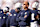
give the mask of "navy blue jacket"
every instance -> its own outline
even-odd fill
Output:
[[[29,23],[30,23],[30,10],[28,9],[29,10],[24,11],[26,10],[22,10],[18,15],[16,19],[17,22],[18,20],[19,26],[20,26],[24,25],[22,26],[26,25],[25,26]],[[26,14],[27,16],[24,18],[24,17]]]
[[[17,12],[14,12],[11,17],[10,22],[10,26],[17,26],[18,24],[16,20],[16,18],[18,14]]]
[[[8,18],[6,22],[6,26],[9,26],[7,25],[11,26],[15,26],[19,23],[16,22],[16,18],[18,14],[19,13],[15,12],[15,10],[11,10],[10,14],[11,13],[10,17],[9,15]]]

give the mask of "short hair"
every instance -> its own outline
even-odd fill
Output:
[[[29,6],[29,1],[28,4]]]

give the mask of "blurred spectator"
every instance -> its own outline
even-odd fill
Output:
[[[2,5],[2,0],[0,0],[0,9]]]
[[[32,4],[36,1],[38,0],[4,0],[0,0],[0,8],[2,5],[2,9],[3,8],[7,6],[11,8],[9,9],[14,9],[14,7],[15,3],[20,2],[23,4],[24,1],[28,1],[30,5],[29,6],[30,9],[32,9]],[[39,0],[38,1],[39,3],[40,5],[40,0]]]

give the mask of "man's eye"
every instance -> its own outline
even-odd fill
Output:
[[[26,5],[25,3],[24,5]]]

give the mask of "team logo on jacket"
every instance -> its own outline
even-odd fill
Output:
[[[25,15],[27,15],[27,12],[25,12]]]
[[[13,15],[16,16],[16,14]]]
[[[5,19],[5,17],[2,18]]]

